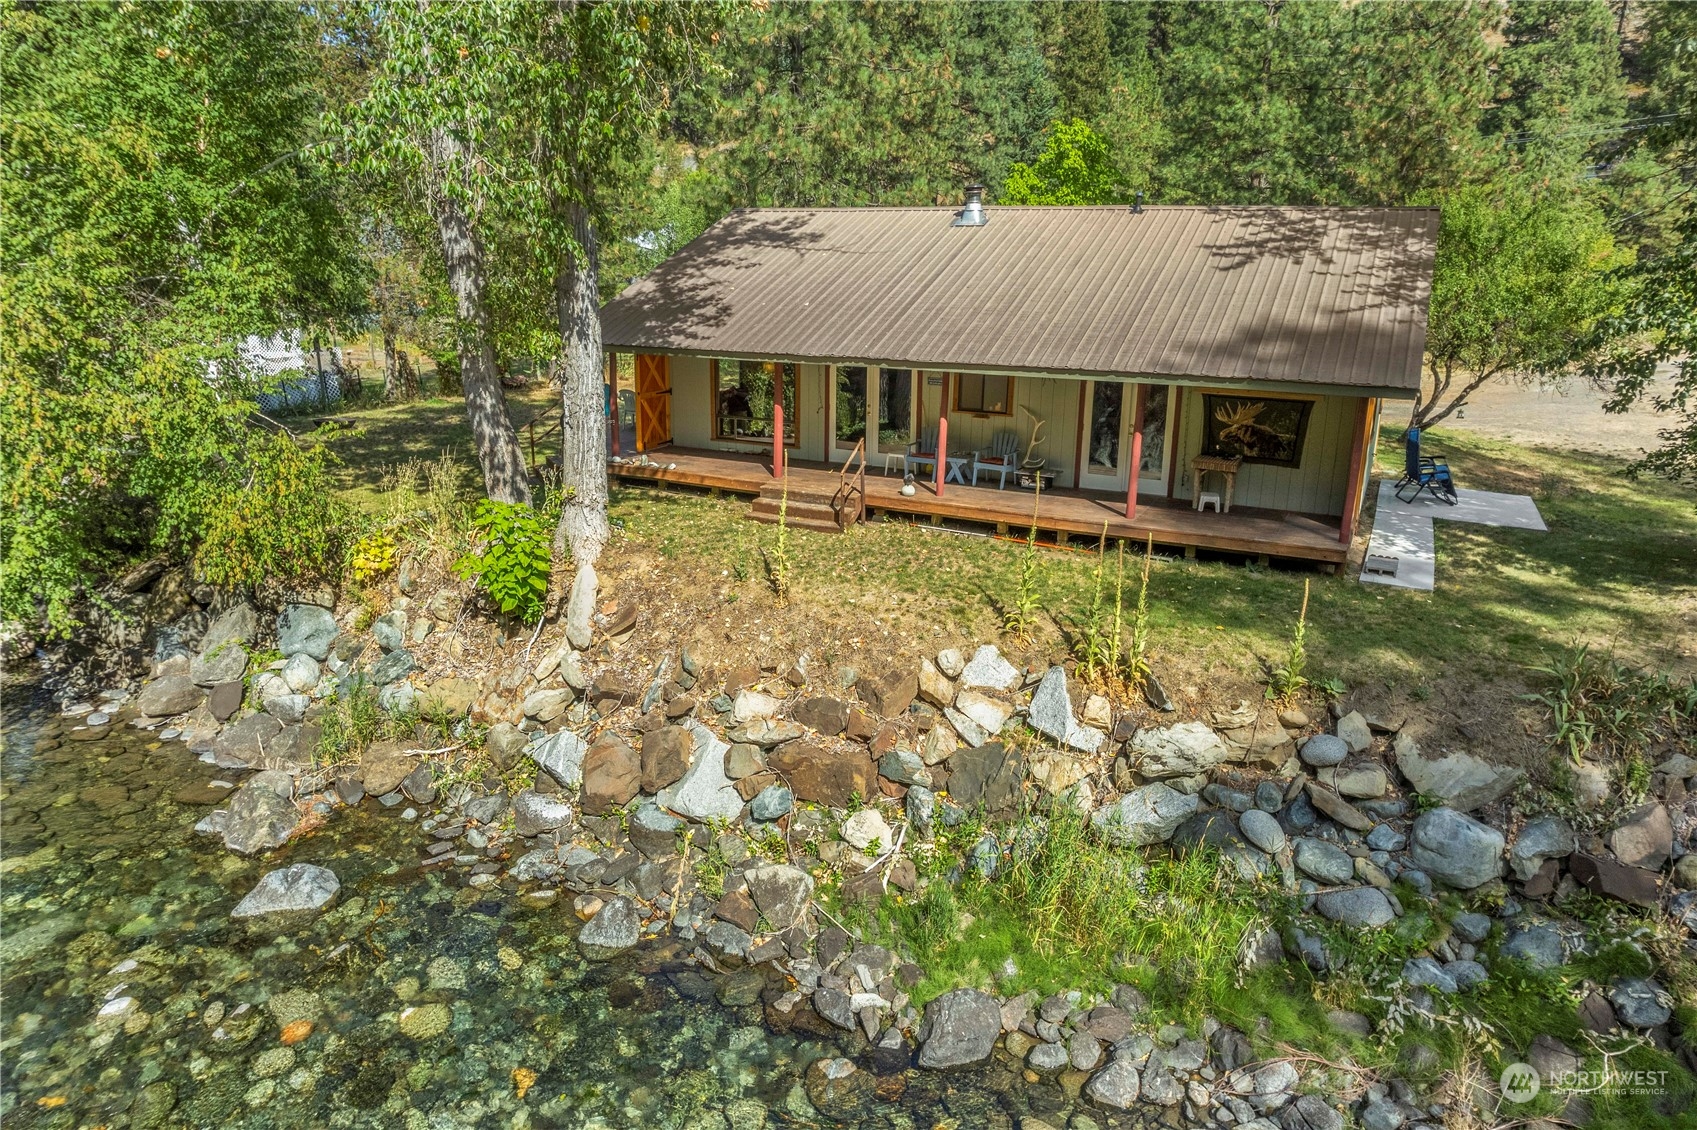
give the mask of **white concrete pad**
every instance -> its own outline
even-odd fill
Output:
[[[1394,480],[1381,480],[1373,528],[1360,579],[1363,583],[1380,584],[1420,591],[1432,591],[1435,586],[1435,537],[1432,522],[1436,518],[1502,527],[1547,531],[1547,527],[1530,496],[1458,489],[1456,506],[1447,505],[1423,493],[1411,504],[1396,499]],[[1381,572],[1375,567],[1387,565],[1394,559],[1394,572]]]

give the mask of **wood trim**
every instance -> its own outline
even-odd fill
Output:
[[[1086,437],[1089,424],[1087,415],[1088,407],[1088,393],[1092,383],[1086,379],[1079,382],[1078,401],[1078,425],[1075,445],[1074,488],[1082,488],[1082,470],[1086,444]]]
[[[1169,466],[1167,471],[1165,497],[1169,500],[1174,499],[1182,441],[1183,407],[1189,390],[1179,386],[1169,384],[1169,398],[1171,402],[1172,422],[1170,430],[1171,438],[1169,445]]]
[[[1347,547],[1351,543],[1363,496],[1362,482],[1367,434],[1373,399],[1364,397],[1360,399],[1356,414],[1348,482],[1340,524],[1339,541]]]

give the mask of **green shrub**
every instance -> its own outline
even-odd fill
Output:
[[[481,547],[461,558],[454,568],[462,578],[473,578],[503,614],[516,616],[524,623],[535,623],[541,616],[550,578],[552,561],[551,532],[531,507],[521,503],[501,503],[486,499],[478,503],[472,526]]]
[[[285,433],[278,433],[248,448],[248,474],[240,484],[225,492],[213,505],[197,556],[198,571],[212,584],[252,587],[267,579],[324,581],[334,579],[341,564],[350,515],[328,472],[334,457],[323,447],[301,445]]]

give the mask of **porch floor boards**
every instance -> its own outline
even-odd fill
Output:
[[[1124,495],[1057,488],[1043,492],[1035,522],[1040,531],[1093,537],[1101,533],[1104,520],[1110,537],[1140,540],[1152,533],[1157,544],[1335,564],[1345,562],[1348,548],[1338,540],[1339,525],[1295,514],[1237,507],[1230,514],[1197,513],[1185,502],[1139,498],[1135,520],[1124,519]],[[1033,523],[1030,492],[948,484],[939,498],[931,482],[922,482],[913,497],[901,495],[902,478],[871,465],[866,476],[867,511],[987,524],[1022,533]],[[668,483],[756,496],[771,481],[770,454],[738,453],[671,447],[647,453],[653,464],[609,463],[609,473],[618,479]],[[829,496],[838,485],[838,466],[793,459],[788,465],[792,496]]]

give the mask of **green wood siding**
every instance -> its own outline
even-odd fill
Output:
[[[1352,433],[1360,398],[1324,396],[1317,398],[1310,419],[1299,466],[1294,469],[1246,463],[1237,474],[1234,500],[1235,504],[1315,515],[1341,516],[1345,499],[1353,439]],[[1194,475],[1189,461],[1201,452],[1204,434],[1203,390],[1183,389],[1184,405],[1177,446],[1179,462],[1174,483],[1174,498],[1194,499]],[[1210,489],[1217,489],[1218,476],[1210,476]]]

